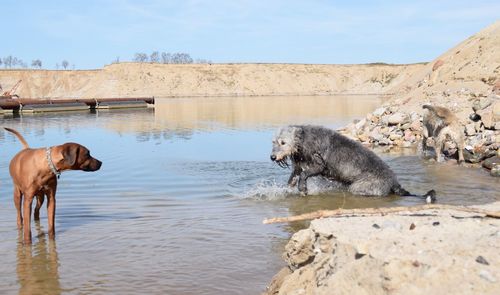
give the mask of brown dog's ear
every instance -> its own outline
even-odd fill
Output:
[[[71,144],[64,144],[63,147],[62,154],[65,161],[70,167],[74,165],[76,162],[78,154],[78,151],[79,147]]]

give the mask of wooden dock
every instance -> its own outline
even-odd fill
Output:
[[[98,98],[76,99],[44,99],[22,98],[18,99],[6,98],[0,98],[0,114],[16,112],[27,113],[60,112],[71,111],[86,111],[96,109],[106,110],[115,109],[146,108],[150,106],[154,106],[154,97],[139,97],[137,98]]]

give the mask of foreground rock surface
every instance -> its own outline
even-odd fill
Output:
[[[385,216],[351,217],[317,219],[311,222],[310,227],[294,234],[285,249],[284,258],[288,265],[274,277],[266,294],[500,294],[500,224],[500,220],[491,218],[479,218],[473,214],[448,210],[429,210],[410,215],[402,213]],[[500,210],[500,202],[488,205],[488,210]]]

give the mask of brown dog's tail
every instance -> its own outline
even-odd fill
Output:
[[[24,149],[29,148],[29,146],[28,144],[24,138],[19,132],[15,130],[10,128],[4,127],[4,129],[14,134],[19,140],[22,144]]]

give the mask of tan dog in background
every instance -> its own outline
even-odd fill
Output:
[[[436,161],[441,162],[443,161],[442,156],[442,150],[444,142],[448,138],[455,142],[457,144],[458,152],[458,164],[464,162],[463,150],[464,148],[464,136],[463,127],[456,116],[448,109],[444,107],[427,105],[423,105],[423,108],[428,110],[423,117],[423,134],[422,151],[425,152],[427,148],[427,139],[431,136],[434,140],[434,146],[436,157]]]
[[[55,216],[57,180],[61,171],[70,170],[95,171],[100,169],[102,162],[90,156],[89,150],[80,144],[74,143],[67,143],[53,147],[32,149],[28,145],[22,135],[15,130],[8,128],[4,128],[8,131],[14,134],[20,141],[23,145],[23,149],[12,158],[9,168],[14,186],[14,201],[17,212],[17,225],[19,229],[23,228],[23,238],[25,243],[31,243],[31,213],[33,200],[36,196],[37,200],[34,215],[34,219],[39,221],[39,211],[44,201],[44,196],[47,196],[48,228],[49,237],[55,238]],[[21,203],[23,208],[21,213]]]

